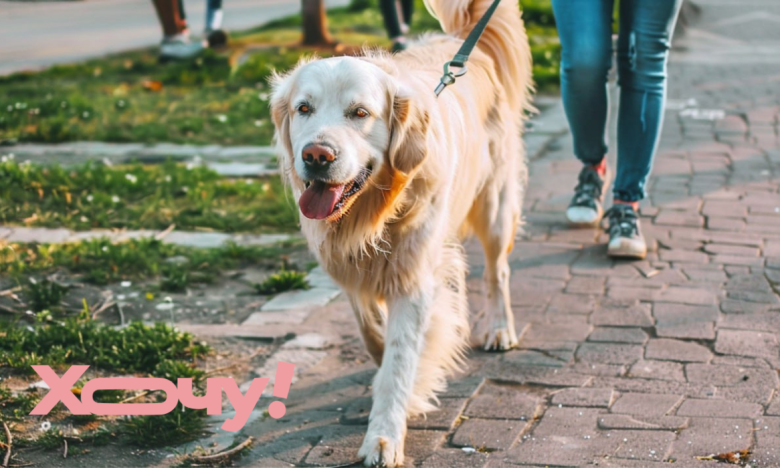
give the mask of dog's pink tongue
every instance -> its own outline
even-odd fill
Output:
[[[299,200],[299,207],[304,216],[311,219],[323,219],[327,218],[333,213],[336,204],[342,196],[345,186],[343,185],[330,185],[320,181],[314,181],[302,194]]]

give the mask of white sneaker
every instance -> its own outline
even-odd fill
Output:
[[[188,34],[179,34],[164,38],[160,46],[160,58],[163,60],[186,60],[194,57],[203,51],[204,47],[203,43],[199,41],[192,41]]]
[[[603,178],[593,166],[585,166],[581,171],[578,178],[578,184],[575,189],[575,193],[566,212],[566,217],[572,227],[594,227],[599,225],[604,213],[603,206],[604,193],[609,181],[609,169]]]
[[[640,231],[640,225],[637,213],[631,205],[621,204],[616,204],[604,215],[609,219],[608,233],[610,237],[607,249],[608,256],[617,258],[636,259],[645,259],[647,252],[646,242]]]

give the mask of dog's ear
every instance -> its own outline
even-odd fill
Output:
[[[392,168],[407,174],[411,172],[421,164],[427,155],[427,134],[429,119],[428,113],[415,103],[413,98],[399,93],[393,97],[392,105],[390,131],[390,140],[388,148],[388,159]]]
[[[281,76],[276,74],[272,76],[271,81],[273,91],[270,102],[271,115],[275,128],[275,139],[278,147],[287,153],[288,158],[292,157],[292,146],[290,134],[290,93],[289,76]],[[281,164],[287,164],[286,161]]]

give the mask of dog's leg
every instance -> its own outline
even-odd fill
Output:
[[[390,468],[403,465],[403,454],[408,406],[414,390],[420,358],[424,343],[424,337],[430,321],[429,315],[433,300],[434,288],[433,275],[429,275],[428,284],[420,284],[418,290],[407,296],[397,298],[391,303],[386,335],[385,348],[381,366],[375,377],[373,387],[373,404],[369,419],[368,430],[361,448],[358,453],[364,460],[365,466],[381,466]]]
[[[384,331],[386,320],[386,304],[382,301],[377,299],[360,297],[355,295],[348,295],[358,323],[367,350],[377,365],[381,367],[384,348]]]
[[[516,181],[509,179],[500,187],[493,185],[485,188],[470,215],[471,223],[483,246],[486,260],[484,278],[487,291],[487,306],[484,314],[475,328],[475,338],[487,350],[506,351],[517,345],[517,339],[511,303],[509,282],[510,278],[510,268],[508,262],[508,255],[512,248],[515,233],[519,218],[519,204]]]

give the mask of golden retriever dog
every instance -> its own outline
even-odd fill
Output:
[[[368,351],[379,366],[373,385],[374,399],[366,435],[359,453],[367,465],[402,466],[407,418],[435,409],[436,393],[446,388],[445,376],[459,368],[470,338],[464,253],[460,243],[464,236],[474,232],[484,246],[487,304],[473,337],[488,350],[510,350],[517,342],[510,299],[508,258],[521,217],[521,204],[527,176],[524,148],[521,138],[523,111],[528,108],[532,85],[530,51],[517,0],[502,1],[467,64],[469,72],[436,97],[433,91],[439,81],[444,63],[450,60],[493,0],[428,0],[428,7],[439,19],[447,35],[427,35],[396,55],[368,50],[363,56],[305,60],[287,74],[274,76],[271,106],[281,167],[301,210],[301,228],[319,262],[349,297]]]

